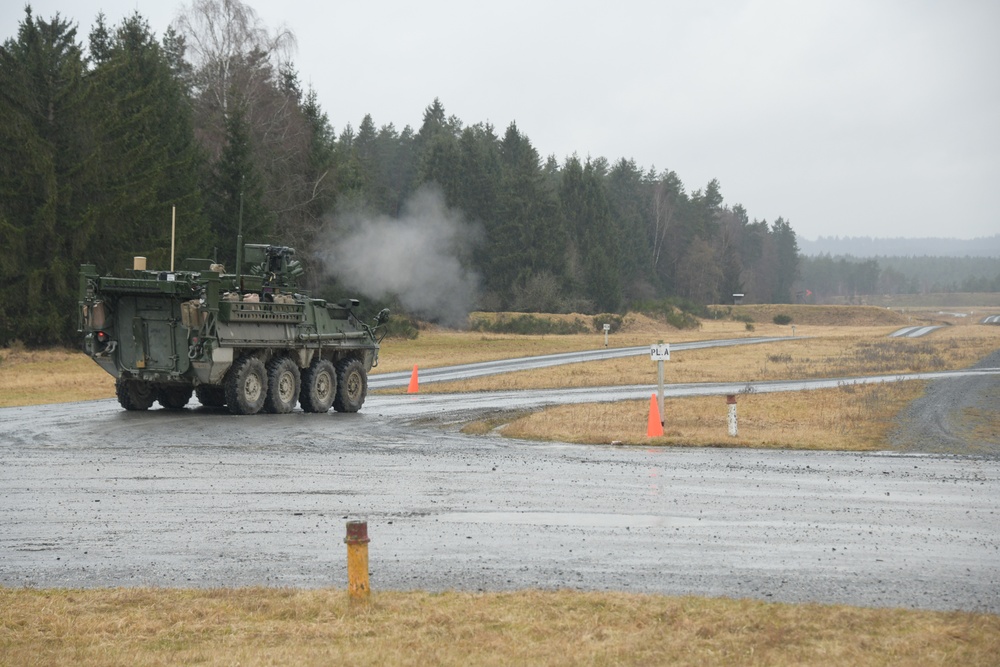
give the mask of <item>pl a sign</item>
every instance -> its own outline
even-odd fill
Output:
[[[658,390],[657,394],[660,420],[661,426],[665,425],[664,384],[664,362],[670,360],[670,350],[669,343],[660,342],[650,345],[650,359],[657,362],[657,378]]]
[[[650,344],[650,358],[654,361],[670,361],[670,348],[669,343]]]

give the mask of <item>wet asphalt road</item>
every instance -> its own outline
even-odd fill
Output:
[[[468,402],[424,394],[416,396],[370,396],[361,414],[233,416],[192,406],[180,412],[127,413],[110,401],[0,410],[0,585],[42,587],[162,586],[240,586],[343,587],[346,581],[345,520],[364,517],[369,523],[372,588],[486,590],[571,588],[758,598],[768,600],[1000,612],[1000,462],[996,458],[768,451],[651,449],[547,444],[463,436],[448,425]]]

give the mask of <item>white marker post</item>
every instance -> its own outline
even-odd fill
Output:
[[[607,323],[603,324],[604,338],[604,345],[607,349],[608,345],[608,336],[611,326]]]
[[[727,395],[728,417],[728,432],[730,437],[737,437],[738,433],[737,414],[737,404],[735,395],[729,394],[731,395]]]
[[[669,343],[664,344],[662,340],[656,344],[650,346],[650,354],[651,360],[657,361],[658,389],[658,404],[660,415],[661,425],[665,425],[664,399],[664,361],[670,360],[670,354]]]

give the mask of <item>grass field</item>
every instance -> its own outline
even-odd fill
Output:
[[[47,591],[0,589],[0,663],[7,665],[292,665],[773,665],[837,665],[989,666],[1000,656],[1000,617],[986,614],[865,609],[840,606],[776,604],[753,601],[606,593],[551,592],[469,593],[384,592],[374,594],[369,605],[350,604],[345,592],[262,589],[216,590],[172,590],[138,589]]]
[[[666,383],[725,382],[751,383],[772,380],[899,374],[967,368],[1000,347],[1000,327],[978,325],[975,320],[951,318],[930,321],[947,325],[921,339],[887,337],[912,320],[894,312],[876,308],[747,306],[735,309],[745,316],[766,320],[749,332],[742,321],[706,320],[698,330],[670,331],[643,319],[610,340],[615,347],[646,345],[660,339],[673,343],[697,340],[792,335],[791,326],[770,325],[769,318],[782,311],[794,313],[795,339],[736,347],[676,352],[665,366]],[[729,438],[723,397],[670,399],[665,403],[665,436],[646,437],[649,400],[560,406],[529,414],[492,418],[466,426],[466,433],[497,433],[518,438],[601,444],[752,447],[867,451],[883,449],[895,415],[924,391],[922,381],[794,393],[739,396],[739,437]],[[447,365],[455,354],[478,360],[603,347],[602,336],[534,337],[432,332],[413,341],[390,342],[385,348],[383,368],[391,370]],[[656,363],[643,356],[484,377],[465,381],[421,385],[421,392],[479,392],[656,383]]]
[[[376,591],[370,605],[349,605],[344,591],[253,589],[221,590],[116,589],[84,590],[0,589],[0,665],[273,665],[277,664],[482,665],[997,665],[1000,652],[1000,615],[767,603],[758,601],[562,591],[472,594]],[[574,442],[625,442],[643,444],[878,449],[895,413],[921,392],[921,383],[739,397],[740,437],[734,441],[725,436],[725,405],[720,397],[668,400],[666,436],[652,443],[645,436],[648,401],[553,408],[506,423],[486,422],[470,425],[468,430]],[[965,368],[1000,346],[1000,327],[970,326],[974,322],[957,320],[923,340],[888,340],[888,333],[910,322],[910,317],[880,309],[833,309],[824,317],[821,310],[793,310],[796,340],[735,348],[677,353],[667,366],[667,382],[738,381]],[[427,330],[413,341],[385,341],[380,372],[603,347],[603,335],[519,336]],[[113,397],[113,380],[81,353],[62,350],[31,351],[16,347],[0,351],[0,406]],[[420,391],[486,391],[524,387],[594,386],[655,382],[655,362],[641,357],[622,361],[585,364],[444,385],[423,385]],[[769,311],[753,311],[753,332],[742,321],[708,320],[697,330],[676,331],[638,316],[610,340],[616,347],[705,339],[791,334],[791,327],[770,324]],[[917,317],[917,323],[943,320],[930,312]]]

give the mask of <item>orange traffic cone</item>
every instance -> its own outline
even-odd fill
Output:
[[[658,437],[663,436],[664,432],[659,412],[657,398],[655,393],[651,395],[647,432],[647,437]]]
[[[412,373],[407,392],[410,394],[418,392],[418,369],[415,363]]]

